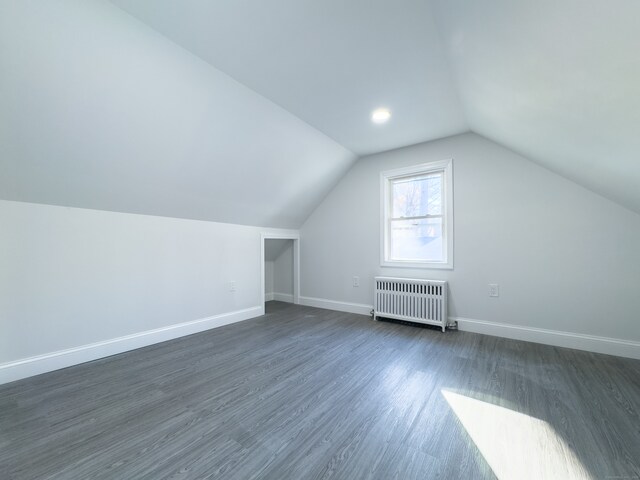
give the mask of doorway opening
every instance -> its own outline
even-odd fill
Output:
[[[272,301],[299,304],[299,236],[295,236],[262,234],[262,241],[262,304],[264,309],[265,303]]]

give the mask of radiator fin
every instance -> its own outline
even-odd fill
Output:
[[[440,326],[444,332],[447,324],[447,282],[443,281],[396,278],[386,277],[375,277],[374,318],[381,317],[403,320]]]

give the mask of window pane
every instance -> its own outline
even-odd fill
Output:
[[[390,252],[391,260],[444,261],[444,241],[442,228],[443,218],[428,218],[430,219],[408,220],[392,220],[390,226],[390,237],[391,245]]]
[[[427,175],[405,179],[394,180],[392,183],[392,214],[393,218],[412,217],[430,215],[438,215],[442,214],[442,173],[435,173]]]

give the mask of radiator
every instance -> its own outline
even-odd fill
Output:
[[[375,277],[374,319],[380,317],[396,319],[433,325],[440,326],[444,332],[447,325],[447,281],[409,279],[385,277]]]

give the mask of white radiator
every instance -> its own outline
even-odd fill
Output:
[[[447,325],[447,281],[409,279],[385,277],[375,277],[374,319],[381,317],[396,319],[433,325],[440,326],[444,332]]]

